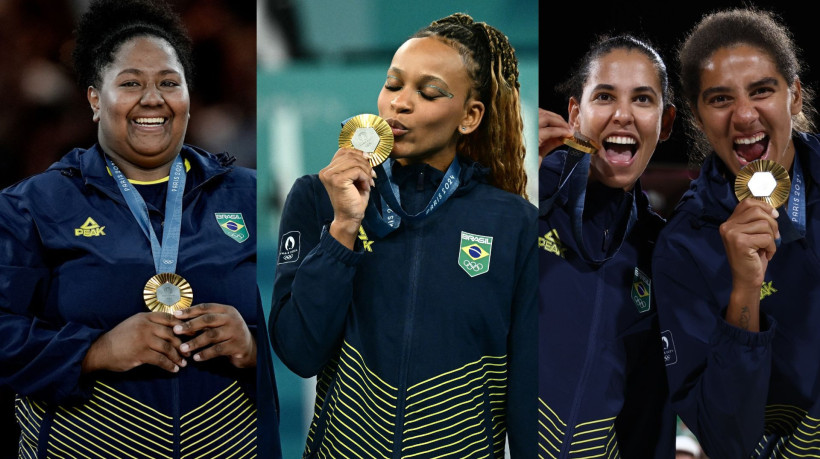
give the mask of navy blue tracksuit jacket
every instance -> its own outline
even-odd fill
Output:
[[[316,175],[303,177],[294,184],[281,217],[279,254],[270,326],[276,352],[287,366],[303,377],[318,375],[315,414],[309,430],[304,457],[503,457],[506,432],[515,458],[535,457],[535,321],[537,281],[535,267],[535,206],[520,197],[486,184],[484,171],[467,159],[462,161],[461,184],[453,196],[421,222],[403,221],[397,230],[380,239],[364,222],[355,251],[348,250],[323,230],[332,220],[333,212],[327,193]],[[402,206],[410,215],[419,212],[429,201],[444,174],[428,165],[394,166],[394,183],[399,184]]]
[[[782,240],[768,266],[761,292],[761,332],[754,333],[731,326],[724,319],[732,286],[732,278],[718,226],[728,219],[738,203],[733,191],[734,177],[715,154],[707,158],[698,177],[684,196],[659,239],[654,261],[661,328],[665,340],[665,356],[673,406],[687,426],[697,435],[706,453],[713,458],[768,457],[799,458],[820,456],[820,320],[820,190],[817,179],[820,175],[820,136],[800,134],[793,137],[803,176],[800,192],[805,202],[806,235],[793,235],[791,202],[779,209],[778,223]]]
[[[651,255],[657,233],[665,222],[651,210],[638,182],[630,193],[595,183],[587,184],[582,224],[589,260],[581,253],[571,224],[568,181],[559,190],[559,181],[567,154],[566,150],[556,150],[544,158],[539,172],[540,200],[546,201],[554,197],[553,205],[542,209],[539,221],[539,457],[578,458],[670,458],[674,456],[675,417],[669,408],[652,280]],[[637,208],[637,220],[625,238],[626,221],[616,217],[620,206]]]
[[[145,283],[155,272],[150,246],[107,169],[99,145],[86,150],[76,149],[45,171],[0,192],[0,357],[0,383],[8,385],[18,393],[17,414],[22,430],[20,457],[132,457],[149,458],[214,457],[257,453],[256,437],[255,369],[236,369],[224,357],[201,363],[190,360],[176,375],[148,364],[123,372],[99,371],[82,376],[81,363],[93,340],[135,314],[147,311],[142,294]],[[228,155],[215,156],[187,145],[180,152],[189,167],[184,196],[178,271],[193,287],[194,303],[215,302],[235,306],[254,332],[257,318],[255,171],[231,166]],[[155,231],[161,240],[166,179],[165,183],[136,185],[145,198]],[[278,439],[275,431],[266,434]]]

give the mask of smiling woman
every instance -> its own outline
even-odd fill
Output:
[[[667,371],[673,406],[710,457],[807,457],[820,455],[817,439],[820,408],[816,372],[820,354],[817,331],[820,266],[818,262],[820,183],[820,137],[813,130],[812,92],[802,80],[805,69],[789,28],[773,13],[753,8],[723,10],[703,16],[683,41],[679,51],[681,84],[694,131],[701,141],[697,153],[707,153],[698,177],[691,185],[659,238],[654,258],[660,322],[670,343]],[[738,201],[735,191],[749,170],[760,170],[766,163],[772,172],[765,189],[780,188],[788,198],[773,208],[765,195]]]
[[[167,176],[171,163],[182,147],[189,117],[190,101],[185,73],[173,47],[166,41],[157,37],[143,36],[124,43],[114,55],[114,60],[105,67],[97,87],[89,86],[87,96],[93,112],[93,120],[99,123],[99,141],[101,146],[130,178],[145,181],[155,180]]]
[[[0,306],[0,331],[8,344],[0,350],[0,382],[18,393],[16,408],[21,430],[18,455],[28,457],[169,457],[247,455],[279,456],[276,426],[257,444],[256,377],[256,323],[257,313],[255,215],[256,171],[232,165],[234,158],[226,153],[215,155],[184,143],[190,108],[189,83],[192,72],[190,40],[176,13],[162,0],[94,0],[78,24],[74,60],[81,87],[87,94],[93,121],[98,123],[97,143],[86,149],[76,148],[43,173],[24,180],[0,193]],[[222,413],[202,423],[202,413]]]
[[[581,449],[590,457],[659,458],[673,456],[675,420],[668,403],[656,310],[653,302],[650,259],[654,241],[664,221],[652,210],[639,180],[659,143],[669,137],[676,113],[663,60],[650,44],[631,35],[601,36],[580,60],[573,75],[561,87],[568,97],[568,121],[553,111],[541,110],[539,121],[541,167],[539,171],[539,244],[540,250],[539,341],[539,452],[545,456],[567,458]]]

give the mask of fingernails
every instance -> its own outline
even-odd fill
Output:
[[[185,367],[187,366],[187,361],[184,359],[182,359],[180,363],[180,366]]]
[[[175,310],[173,313],[173,315],[177,317],[181,317],[183,315],[183,311],[181,310]]]
[[[371,158],[372,154],[369,152],[363,152],[363,156],[367,159],[369,160]]]
[[[375,181],[371,179],[370,182],[370,184],[371,188],[375,188]]]
[[[373,179],[376,179],[377,178],[376,171],[373,169],[371,169],[371,175]]]
[[[186,343],[185,343],[181,345],[180,348],[182,352],[188,352],[189,348],[189,345]]]
[[[201,358],[200,354],[195,354],[193,358],[194,358],[195,361],[200,361],[201,359]]]
[[[175,364],[173,371],[175,373],[179,371],[180,367],[176,365]]]
[[[775,218],[775,219],[779,217],[779,211],[778,213],[777,209],[773,209],[772,214],[773,218]]]
[[[183,327],[181,325],[177,325],[173,327],[173,331],[176,333],[181,333],[183,331]]]

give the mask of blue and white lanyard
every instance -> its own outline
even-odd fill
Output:
[[[592,257],[587,249],[583,236],[583,214],[585,202],[585,197],[590,167],[591,155],[569,147],[558,188],[553,196],[539,203],[539,214],[543,216],[547,214],[551,208],[561,189],[568,184],[568,200],[567,205],[575,241],[581,256],[586,261],[600,265],[613,257],[619,250],[637,220],[637,208],[634,197],[630,200],[626,200],[620,205],[615,218],[615,228],[621,227],[620,223],[626,219],[626,228],[620,240],[610,246],[604,258],[600,259]]]
[[[182,213],[182,201],[186,178],[185,168],[181,155],[177,155],[171,167],[167,188],[165,207],[165,221],[163,225],[163,235],[161,247],[151,224],[147,207],[142,197],[117,166],[106,156],[106,162],[129,208],[143,232],[150,241],[155,268],[157,273],[169,272],[173,273],[176,269],[180,237]]]
[[[383,237],[399,227],[402,219],[412,222],[419,221],[425,218],[442,205],[451,197],[460,184],[460,172],[461,168],[457,158],[453,159],[436,191],[424,209],[416,214],[407,214],[401,206],[399,188],[392,180],[392,159],[389,158],[375,168],[377,173],[376,190],[381,199],[381,214],[376,208],[371,198],[365,213],[365,220],[378,237]]]

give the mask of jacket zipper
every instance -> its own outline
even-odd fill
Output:
[[[423,232],[423,224],[412,229],[416,234],[413,241],[410,253],[414,254],[411,260],[408,284],[410,287],[404,331],[402,341],[402,350],[401,363],[399,369],[399,386],[393,447],[393,458],[402,458],[402,450],[404,415],[406,403],[407,377],[411,355],[411,348],[414,325],[415,308],[417,301],[418,285],[418,274],[420,267],[420,257]]]
[[[597,276],[594,306],[588,339],[588,343],[581,375],[578,383],[569,417],[567,420],[567,431],[565,435],[560,453],[558,457],[563,458],[569,457],[569,451],[577,422],[578,413],[583,397],[585,387],[593,363],[597,345],[597,331],[601,314],[601,285],[605,276],[606,265],[601,267]]]
[[[181,427],[180,402],[179,379],[178,377],[174,377],[171,382],[172,386],[173,421],[174,425],[174,446],[173,457],[177,458],[181,458]]]

